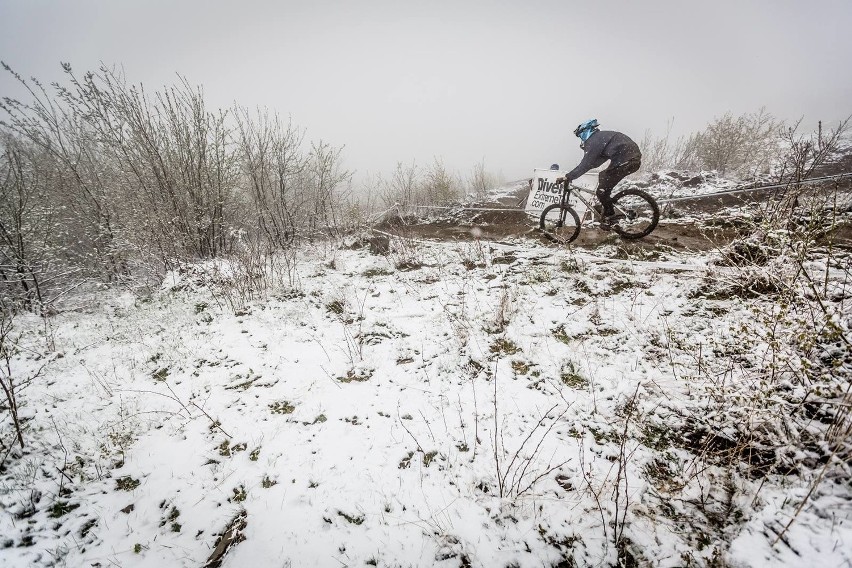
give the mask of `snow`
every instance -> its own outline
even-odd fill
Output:
[[[579,566],[616,565],[615,531],[623,531],[630,554],[640,562],[662,567],[708,562],[717,547],[732,566],[848,565],[852,535],[849,484],[832,484],[793,522],[779,546],[768,526],[785,525],[811,485],[781,476],[730,481],[757,500],[734,503],[745,517],[724,527],[730,548],[717,541],[700,545],[690,501],[712,496],[686,471],[656,478],[646,473],[664,458],[676,469],[696,458],[687,449],[665,442],[665,430],[680,426],[687,411],[706,400],[707,379],[696,370],[697,345],[704,346],[705,366],[713,363],[712,347],[743,342],[737,330],[752,319],[747,304],[736,298],[717,303],[691,294],[711,274],[706,255],[665,253],[659,263],[572,252],[521,240],[514,243],[417,243],[414,251],[423,268],[398,270],[389,258],[343,247],[307,250],[299,260],[300,290],[279,283],[235,312],[205,273],[214,270],[209,264],[172,274],[150,295],[111,290],[74,298],[78,309],[53,316],[47,323],[31,315],[15,322],[24,348],[13,364],[22,377],[49,359],[41,376],[25,390],[29,447],[8,463],[0,485],[0,561],[5,566],[204,566],[220,534],[240,511],[246,512],[245,540],[231,546],[222,566],[552,566],[569,557]],[[666,484],[686,479],[682,498],[669,500]],[[71,511],[49,516],[55,503],[77,506]],[[707,466],[721,481],[724,470]]]

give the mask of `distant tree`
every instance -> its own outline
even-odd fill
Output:
[[[307,166],[307,159],[302,148],[305,131],[297,128],[288,120],[285,124],[277,114],[270,114],[266,111],[258,111],[256,116],[252,116],[246,109],[237,108],[235,112],[243,178],[253,209],[257,216],[257,226],[275,246],[282,248],[292,245],[297,237],[298,221],[298,212],[306,206],[307,196],[300,194],[301,185],[300,180]]]
[[[749,178],[768,173],[778,163],[782,149],[782,139],[779,134],[783,124],[763,108],[758,111],[735,117],[730,112],[710,122],[704,130],[671,140],[672,120],[668,123],[666,135],[656,138],[648,131],[640,145],[643,155],[643,171],[655,171],[666,168],[686,170],[714,170],[723,175],[733,175]]]
[[[87,115],[81,112],[70,92],[55,85],[57,96],[51,97],[41,83],[34,79],[26,82],[4,62],[3,67],[24,87],[32,99],[27,103],[5,97],[0,106],[6,117],[0,124],[9,132],[42,151],[40,161],[51,161],[56,174],[51,181],[50,194],[55,198],[54,205],[67,207],[75,221],[73,229],[69,228],[78,243],[85,243],[86,252],[78,250],[77,260],[82,263],[91,258],[91,268],[104,272],[109,278],[126,274],[126,259],[118,233],[120,224],[116,207],[120,200],[113,199],[114,177],[115,170],[105,158],[97,138],[97,132],[92,129]],[[63,69],[70,75],[70,67],[63,64]]]
[[[486,171],[484,158],[474,166],[468,180],[469,191],[478,201],[485,201],[487,198],[487,192],[495,186],[497,182],[497,177]]]
[[[381,198],[386,206],[390,206],[396,203],[406,206],[414,204],[418,188],[421,184],[421,171],[414,160],[409,164],[405,164],[398,162],[393,172],[389,181],[381,180],[380,185]]]
[[[0,293],[5,304],[19,304],[28,309],[43,301],[42,280],[45,276],[45,265],[47,261],[46,241],[54,226],[50,209],[47,203],[38,171],[20,143],[7,134],[0,144],[2,148],[0,155],[0,278],[4,287]]]
[[[771,162],[778,157],[779,140],[778,136],[781,123],[763,109],[757,112],[736,117],[728,113],[710,123],[698,137],[696,151],[696,157],[701,168],[718,171],[722,176],[732,172],[742,176],[753,176],[759,173],[767,173]]]
[[[459,199],[461,183],[457,176],[448,171],[441,160],[436,157],[432,163],[425,170],[421,183],[421,194],[428,205],[440,205],[450,203]]]
[[[322,141],[311,144],[311,150],[307,158],[306,167],[301,177],[303,190],[309,198],[309,206],[303,214],[302,225],[310,232],[320,231],[330,234],[338,234],[342,225],[340,206],[351,194],[350,184],[352,173],[343,168],[341,159],[342,147],[335,147]]]

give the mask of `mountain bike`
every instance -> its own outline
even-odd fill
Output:
[[[540,217],[540,229],[549,240],[561,244],[569,244],[578,237],[582,223],[577,211],[573,207],[575,197],[588,208],[583,217],[583,222],[598,222],[600,228],[613,231],[623,238],[631,240],[645,237],[655,229],[659,221],[660,215],[659,206],[649,194],[639,189],[628,188],[611,197],[615,215],[604,218],[600,208],[593,205],[594,201],[583,196],[583,194],[595,197],[596,192],[567,183],[563,183],[561,202],[552,204],[545,208]]]

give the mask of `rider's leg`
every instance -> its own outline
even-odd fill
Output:
[[[612,216],[615,212],[611,200],[611,193],[616,184],[628,175],[637,171],[641,165],[640,160],[632,160],[623,164],[608,167],[599,174],[599,182],[596,194],[603,207],[603,213],[604,217]]]

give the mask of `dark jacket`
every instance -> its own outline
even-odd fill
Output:
[[[598,167],[608,160],[612,161],[610,168],[622,165],[632,160],[641,160],[641,153],[639,147],[634,141],[624,134],[613,131],[597,131],[588,138],[584,145],[584,157],[578,166],[568,173],[565,177],[575,180],[591,169]]]

